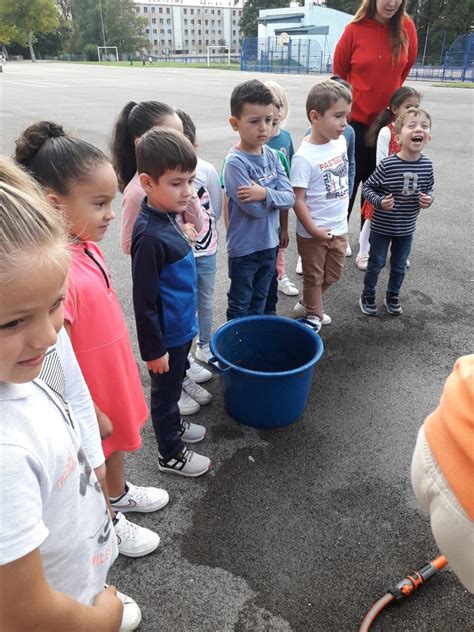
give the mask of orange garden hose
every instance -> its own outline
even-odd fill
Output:
[[[408,597],[438,571],[447,564],[447,560],[444,556],[440,556],[427,564],[419,570],[408,574],[405,578],[398,583],[394,589],[389,591],[378,600],[371,608],[365,617],[360,627],[359,632],[368,632],[372,624],[383,608],[393,601],[401,600]]]

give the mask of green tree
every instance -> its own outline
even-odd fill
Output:
[[[325,5],[329,8],[335,9],[353,15],[354,15],[362,2],[359,0],[326,0]]]
[[[71,37],[73,52],[81,53],[87,44],[93,44],[97,46],[104,46],[104,37],[106,46],[117,46],[120,53],[131,53],[147,46],[148,42],[144,35],[144,30],[147,20],[137,16],[133,0],[101,0],[102,12],[102,20],[101,18],[99,0],[62,0],[71,15],[73,33]],[[102,21],[104,26],[104,32],[102,32]]]
[[[244,0],[242,15],[240,20],[239,25],[245,37],[256,37],[258,33],[258,19],[260,10],[279,8],[288,8],[289,4],[288,0]],[[301,5],[303,0],[298,0]]]
[[[52,33],[59,25],[59,13],[54,0],[0,0],[0,38],[4,43],[15,42],[22,46],[28,45],[32,61],[36,61],[33,44],[39,34]]]

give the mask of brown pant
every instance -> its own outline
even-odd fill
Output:
[[[322,296],[325,290],[341,278],[344,265],[347,242],[347,235],[335,236],[329,240],[325,240],[317,238],[305,238],[297,235],[297,247],[302,260],[303,280],[303,298],[302,303],[305,308],[307,315],[315,315],[322,319],[324,314]]]

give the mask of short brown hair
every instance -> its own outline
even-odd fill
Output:
[[[231,115],[237,118],[241,116],[245,103],[261,105],[267,106],[273,104],[274,98],[270,89],[261,81],[255,79],[251,80],[248,80],[237,85],[233,90],[231,95],[230,104]]]
[[[401,114],[396,120],[394,126],[394,131],[396,135],[399,135],[405,123],[406,119],[408,115],[412,115],[417,116],[424,115],[428,119],[431,129],[432,120],[430,114],[425,110],[420,108],[416,108],[412,107],[413,108],[409,108],[403,112]]]
[[[352,95],[350,90],[344,85],[337,81],[329,79],[313,85],[308,94],[306,102],[307,119],[311,122],[310,113],[313,109],[322,115],[336,103],[342,97],[348,104],[352,104]]]
[[[184,172],[191,172],[196,169],[197,159],[195,151],[190,141],[180,132],[165,127],[154,127],[141,136],[136,146],[137,173],[147,173],[156,183],[167,170],[176,170]]]

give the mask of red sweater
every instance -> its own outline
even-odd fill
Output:
[[[417,53],[417,35],[413,21],[406,16],[402,22],[408,39],[408,49],[402,51],[398,65],[393,65],[390,47],[390,24],[382,24],[375,20],[366,18],[358,22],[352,22],[347,25],[335,49],[333,67],[334,73],[351,83],[353,91],[352,119],[366,125],[370,125],[378,113],[387,107],[392,93],[402,85],[415,61]]]

